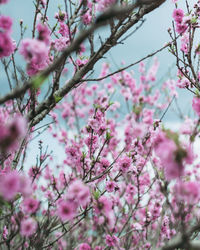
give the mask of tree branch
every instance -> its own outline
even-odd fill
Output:
[[[88,62],[80,70],[75,73],[74,77],[70,80],[61,88],[54,93],[54,101],[51,96],[46,100],[39,104],[35,111],[36,116],[34,116],[30,113],[28,114],[28,118],[31,122],[32,126],[36,125],[39,122],[55,107],[56,103],[60,100],[82,81],[83,77],[91,70],[92,70],[96,62],[103,57],[103,55],[109,51],[111,47],[115,46],[118,40],[122,35],[142,18],[142,17],[158,7],[166,0],[155,0],[153,1],[148,1],[148,5],[144,5],[143,7],[139,8],[138,12],[124,25],[118,30],[116,29],[101,47]],[[107,20],[114,17],[124,14],[124,20],[129,16],[130,12],[134,9],[141,6],[144,2],[138,1],[136,4],[130,5],[122,9],[118,7],[113,8],[108,10],[98,18],[94,24],[87,30],[81,33],[75,40],[63,53],[58,60],[43,72],[41,74],[46,77],[60,65],[67,57],[71,52],[76,50],[79,46],[88,36],[90,34],[99,27],[106,24]]]

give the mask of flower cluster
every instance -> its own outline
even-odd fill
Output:
[[[195,32],[199,29],[200,11],[199,0],[192,10],[178,8],[178,1],[174,0],[175,9],[172,15],[175,23],[173,32],[169,31],[172,42],[166,45],[171,53],[176,57],[177,77],[158,80],[159,63],[156,57],[148,64],[141,60],[138,69],[128,70],[124,65],[114,73],[109,62],[103,63],[95,80],[90,73],[95,68],[93,61],[97,62],[109,48],[117,42],[114,38],[142,13],[152,7],[154,3],[148,4],[144,1],[142,7],[135,9],[136,14],[120,16],[116,19],[109,21],[111,36],[105,43],[99,36],[102,46],[94,44],[96,33],[90,33],[87,42],[83,41],[82,29],[94,22],[97,16],[114,5],[122,8],[129,2],[111,0],[89,1],[66,1],[65,10],[60,5],[53,20],[49,21],[48,11],[49,1],[40,0],[35,3],[35,15],[32,32],[32,38],[25,38],[26,30],[20,20],[21,38],[15,49],[11,39],[12,21],[9,17],[0,14],[0,56],[11,91],[0,100],[3,104],[0,110],[0,227],[0,247],[11,249],[73,249],[77,250],[130,249],[162,249],[167,244],[172,244],[169,249],[178,248],[173,246],[173,238],[178,236],[182,242],[179,246],[193,247],[193,239],[199,239],[200,192],[198,187],[200,180],[200,169],[199,158],[196,154],[196,144],[200,135],[200,85],[200,72],[199,61],[200,47],[195,38]],[[182,123],[177,131],[168,128],[165,120],[171,107],[178,97],[176,86],[190,91],[194,95],[189,107],[194,111],[191,116],[186,116],[177,105]],[[47,84],[41,87],[31,85],[45,73],[48,79]],[[17,66],[15,57],[20,53],[27,65],[26,71]],[[8,2],[0,0],[0,5]],[[4,58],[12,54],[12,58]]]
[[[0,15],[0,58],[6,57],[11,55],[14,51],[15,49],[15,45],[10,35],[12,30],[12,20],[10,17],[6,16]],[[6,3],[6,1],[2,2],[0,2],[0,4],[2,3]]]
[[[85,185],[79,180],[78,180],[76,181],[75,181],[70,185],[67,193],[64,198],[58,200],[58,215],[62,221],[68,220],[72,220],[76,213],[77,208],[80,206],[86,207],[90,200],[90,193],[89,188]]]
[[[0,119],[0,149],[3,154],[7,153],[12,150],[13,151],[18,147],[20,140],[21,139],[26,135],[27,125],[26,119],[19,115],[17,115],[11,120],[5,120],[5,115],[3,114],[1,114]]]
[[[185,17],[184,11],[181,9],[175,9],[173,13],[173,17],[176,23],[176,29],[177,33],[181,34],[185,32],[187,28],[187,23],[185,19],[184,21],[184,15]]]
[[[49,47],[48,46],[50,42],[50,32],[46,25],[38,24],[37,28],[38,32],[38,39],[32,39],[28,38],[24,39],[21,43],[20,49],[20,53],[28,63],[27,72],[30,76],[35,75],[39,71],[43,69],[48,65],[49,59],[48,55],[49,51]]]

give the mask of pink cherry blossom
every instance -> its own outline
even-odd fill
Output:
[[[8,2],[8,0],[0,0],[0,4],[4,4]]]
[[[57,13],[55,14],[55,18],[58,19],[59,22],[64,22],[66,20],[67,16],[66,12],[61,10],[60,9],[59,13]]]
[[[10,33],[11,31],[12,23],[12,19],[8,16],[6,16],[0,15],[0,30],[1,30],[6,33]]]
[[[22,197],[27,197],[31,195],[33,191],[33,185],[32,187],[31,182],[30,178],[29,178],[25,175],[20,175],[20,181],[19,192],[24,196]]]
[[[106,182],[106,190],[109,192],[113,192],[114,191],[116,186],[115,182],[111,181],[107,181],[109,182]]]
[[[8,231],[6,226],[4,226],[2,236],[4,237],[2,238],[6,240],[8,235]]]
[[[23,202],[23,204],[24,212],[30,214],[34,213],[38,210],[39,206],[39,201],[33,198],[26,198]]]
[[[66,200],[61,200],[59,201],[58,202],[57,209],[57,213],[59,217],[63,222],[67,220],[72,220],[74,218],[76,209],[75,204],[73,202]]]
[[[78,180],[76,180],[70,185],[68,190],[67,193],[67,198],[71,200],[71,199],[75,202],[76,202],[78,206],[82,205],[83,206],[87,205],[90,199],[90,194],[89,187],[82,183],[82,181]]]
[[[155,141],[155,151],[156,153],[160,158],[165,171],[166,177],[169,181],[175,178],[179,178],[183,173],[184,172],[183,161],[182,161],[187,155],[186,151],[184,149],[178,148],[174,141],[170,139],[168,139],[164,133],[160,132],[157,137]]]
[[[188,26],[186,25],[188,24],[181,24],[177,23],[176,25],[176,29],[177,33],[182,34],[186,31]]]
[[[82,17],[83,22],[85,25],[89,25],[91,23],[92,19],[92,17],[90,11],[87,11]]]
[[[13,42],[9,34],[6,33],[2,33],[1,31],[0,40],[0,58],[6,57],[11,55],[14,51],[15,47]]]
[[[117,246],[119,240],[115,235],[111,236],[112,235],[106,235],[106,243],[109,247],[113,247]]]
[[[101,212],[105,214],[108,214],[112,209],[112,203],[106,196],[102,196],[98,199],[95,209],[97,213],[101,213]]]
[[[4,198],[4,199],[8,200],[12,200],[16,195],[19,191],[20,187],[20,177],[18,172],[16,171],[13,171],[6,173],[0,177],[0,193]]]
[[[181,23],[183,19],[184,15],[184,11],[181,9],[176,9],[173,11],[173,15],[172,15],[175,21]]]
[[[59,33],[64,37],[68,37],[69,35],[69,31],[68,27],[65,23],[61,22],[60,24]]]
[[[78,250],[91,250],[91,248],[89,244],[85,243],[81,243],[79,246]]]
[[[40,70],[44,69],[48,64],[48,48],[45,43],[45,42],[35,39],[25,38],[27,39],[22,40],[21,45],[19,49],[20,54],[24,57],[25,60],[29,63],[28,68],[29,75],[32,75],[36,73]]]
[[[132,161],[131,161],[130,157],[126,156],[125,156],[119,159],[119,168],[122,172],[126,173],[124,172],[127,172],[130,166]]]
[[[6,123],[2,121],[0,128],[1,132],[0,133],[0,139],[1,139],[0,143],[0,147],[3,152],[13,150],[17,147],[20,140],[20,139],[24,137],[26,133],[26,128],[27,124],[25,119],[19,115],[16,115],[14,118]]]
[[[194,96],[192,102],[192,106],[194,110],[197,114],[199,117],[200,115],[200,98],[196,96]]]
[[[47,26],[47,25],[39,23],[37,26],[38,34],[38,40],[43,41],[44,41],[44,43],[48,46],[50,43],[50,31],[48,27]]]
[[[177,196],[180,200],[188,202],[190,204],[196,204],[196,202],[198,202],[200,198],[199,186],[198,182],[194,182],[190,181],[188,182],[179,182],[175,187],[175,191]]]
[[[98,10],[102,11],[109,7],[117,1],[115,0],[101,0],[99,1],[98,2]]]
[[[134,10],[136,14],[129,12],[106,21],[108,32],[95,31],[99,25],[104,25],[103,18],[107,19],[106,11],[126,9],[132,1],[101,0],[97,1],[91,0],[66,1],[56,9],[55,19],[51,15],[51,1],[39,0],[32,7],[34,19],[30,27],[22,15],[13,36],[18,36],[15,43],[11,37],[13,28],[12,23],[18,24],[16,20],[4,15],[4,10],[11,15],[12,2],[7,6],[1,8],[0,21],[0,57],[3,71],[2,94],[0,98],[0,188],[1,247],[25,249],[45,248],[85,250],[121,249],[161,249],[172,243],[177,235],[183,241],[184,232],[192,232],[195,227],[195,234],[187,235],[188,245],[193,245],[198,237],[199,208],[200,196],[198,185],[200,181],[200,167],[198,156],[198,140],[200,133],[200,106],[199,87],[200,77],[199,62],[200,46],[198,39],[200,24],[200,1],[197,0],[193,7],[189,0],[186,7],[173,0],[175,9],[171,17],[172,27],[168,29],[170,41],[162,48],[150,54],[142,61],[133,53],[133,64],[128,64],[122,59],[114,65],[114,60],[110,60],[109,50],[119,43],[123,44],[132,32],[125,34],[126,30],[147,13],[164,1],[145,1]],[[178,75],[168,74],[162,79],[157,58],[147,63],[148,58],[164,49],[174,56],[176,63],[173,69]],[[171,112],[175,108],[180,117],[180,122],[173,132],[171,123]],[[187,103],[185,96],[178,102],[181,93],[189,90],[192,103]],[[45,83],[40,86],[40,76],[45,76]],[[0,4],[8,2],[0,0]],[[166,59],[164,70],[168,64]],[[35,89],[35,81],[39,83]],[[176,87],[181,88],[178,93]],[[98,63],[101,58],[103,63]],[[139,63],[138,67],[132,66]],[[4,83],[9,83],[7,88]],[[192,107],[194,112],[189,112]]]
[[[20,228],[20,232],[22,236],[29,237],[35,233],[37,228],[37,222],[32,218],[26,218],[28,219],[23,219],[21,222]]]
[[[54,46],[57,51],[62,51],[68,46],[69,42],[69,38],[65,37],[61,37],[61,38],[55,40],[54,42]]]

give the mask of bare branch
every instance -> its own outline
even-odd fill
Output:
[[[111,47],[115,46],[119,38],[130,28],[135,24],[146,14],[150,12],[161,5],[166,0],[157,0],[151,2],[151,4],[146,5],[140,8],[136,14],[124,25],[118,30],[116,29],[100,48],[88,62],[80,70],[75,73],[74,77],[65,84],[61,89],[57,90],[54,94],[54,100],[51,95],[51,97],[39,104],[35,111],[36,116],[29,113],[28,118],[33,126],[42,120],[55,106],[58,101],[59,101],[68,93],[79,83],[80,83],[85,75],[91,70],[92,70],[96,62],[101,59],[103,55],[109,51]],[[95,30],[99,27],[106,24],[108,19],[124,14],[124,21],[132,10],[141,5],[140,1],[136,2],[138,3],[122,8],[116,7],[108,10],[98,18],[94,24],[87,30],[81,33],[74,41],[52,65],[43,72],[41,73],[40,77],[45,78],[53,71],[58,67],[64,62],[71,52],[75,51],[84,40]]]
[[[155,55],[160,52],[166,48],[170,46],[170,43],[167,44],[161,48],[150,54],[131,64],[129,64],[129,65],[119,69],[116,71],[109,74],[105,76],[100,78],[90,79],[85,79],[82,81],[100,81],[105,79],[113,75],[121,72],[128,69],[129,68],[134,66],[147,59]]]

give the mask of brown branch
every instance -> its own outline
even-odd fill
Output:
[[[147,59],[155,55],[160,52],[166,48],[170,46],[170,43],[167,44],[161,48],[150,54],[146,56],[131,64],[129,64],[129,65],[119,69],[118,70],[107,75],[103,77],[95,79],[85,79],[81,80],[84,82],[85,81],[100,81],[105,79],[113,75],[121,72],[129,68],[134,66]]]
[[[25,82],[23,86],[15,89],[0,99],[0,104],[2,104],[9,100],[12,100],[21,96],[22,95],[29,89],[35,85],[36,81],[40,80],[43,81],[54,71],[60,67],[66,59],[72,52],[76,51],[80,44],[91,34],[98,28],[107,24],[107,20],[114,17],[118,17],[120,15],[126,13],[129,9],[129,11],[132,10],[138,6],[138,4],[134,4],[124,8],[115,7],[117,8],[112,8],[108,10],[97,18],[96,22],[91,25],[88,29],[81,32],[73,42],[73,43],[66,48],[58,59],[45,70],[38,75],[37,77],[33,77],[29,82]],[[166,0],[161,0],[164,1]]]
[[[116,45],[117,40],[130,28],[135,24],[146,14],[150,12],[160,6],[166,0],[155,0],[151,1],[147,0],[138,0],[135,4],[129,5],[124,7],[114,6],[106,11],[97,18],[95,23],[94,23],[86,30],[81,32],[77,37],[63,52],[60,57],[51,64],[48,68],[32,79],[24,84],[21,88],[17,88],[0,99],[0,104],[2,104],[9,100],[12,100],[21,96],[30,88],[42,84],[49,75],[54,71],[64,64],[68,56],[73,52],[77,50],[82,42],[91,34],[98,28],[107,24],[109,19],[116,17],[120,18],[124,15],[124,20],[128,17],[135,8],[140,7],[137,14],[136,14],[123,26],[119,30],[115,29],[115,32],[110,36],[99,50],[95,54],[83,68],[76,72],[73,78],[65,85],[54,93],[54,98],[52,98],[52,95],[46,100],[39,104],[35,110],[34,115],[30,112],[27,117],[31,122],[32,126],[36,125],[39,122],[53,109],[58,101],[59,101],[68,93],[79,83],[80,83],[85,74],[87,74],[93,67],[98,60],[102,58],[105,53],[110,50],[111,47]]]
[[[30,112],[28,115],[28,118],[32,125],[33,126],[39,122],[55,107],[56,103],[62,99],[69,92],[80,83],[84,76],[91,70],[92,70],[96,62],[106,53],[110,50],[110,48],[116,45],[118,39],[130,28],[135,24],[146,14],[147,14],[161,5],[166,0],[156,0],[151,2],[151,4],[146,5],[140,8],[136,14],[129,19],[131,20],[124,25],[118,30],[116,28],[113,34],[112,34],[95,54],[88,62],[87,64],[83,66],[80,70],[75,73],[74,77],[70,80],[60,89],[54,93],[54,101],[51,96],[46,100],[39,104],[35,111],[36,116],[32,116]],[[132,10],[137,7],[144,1],[140,1],[135,4],[125,7],[122,9],[118,7],[110,9],[103,14],[98,17],[95,23],[91,27],[80,34],[74,41],[52,65],[43,72],[40,76],[46,77],[58,67],[59,67],[72,51],[75,51],[84,40],[96,29],[101,26],[105,25],[107,21],[111,18],[124,14],[124,21]]]
[[[26,82],[22,87],[18,87],[16,88],[12,91],[6,95],[4,97],[0,98],[0,104],[2,104],[9,100],[13,100],[20,97],[29,89],[33,86],[33,81],[29,81],[31,82]]]
[[[190,237],[191,237],[193,233],[198,232],[200,231],[200,224],[198,224],[194,226],[187,232],[184,233],[186,234],[180,234],[178,235],[174,238],[169,241],[168,244],[159,249],[162,250],[172,250],[181,248],[182,249],[199,250],[200,248],[200,241],[198,240],[192,240],[191,242]]]

